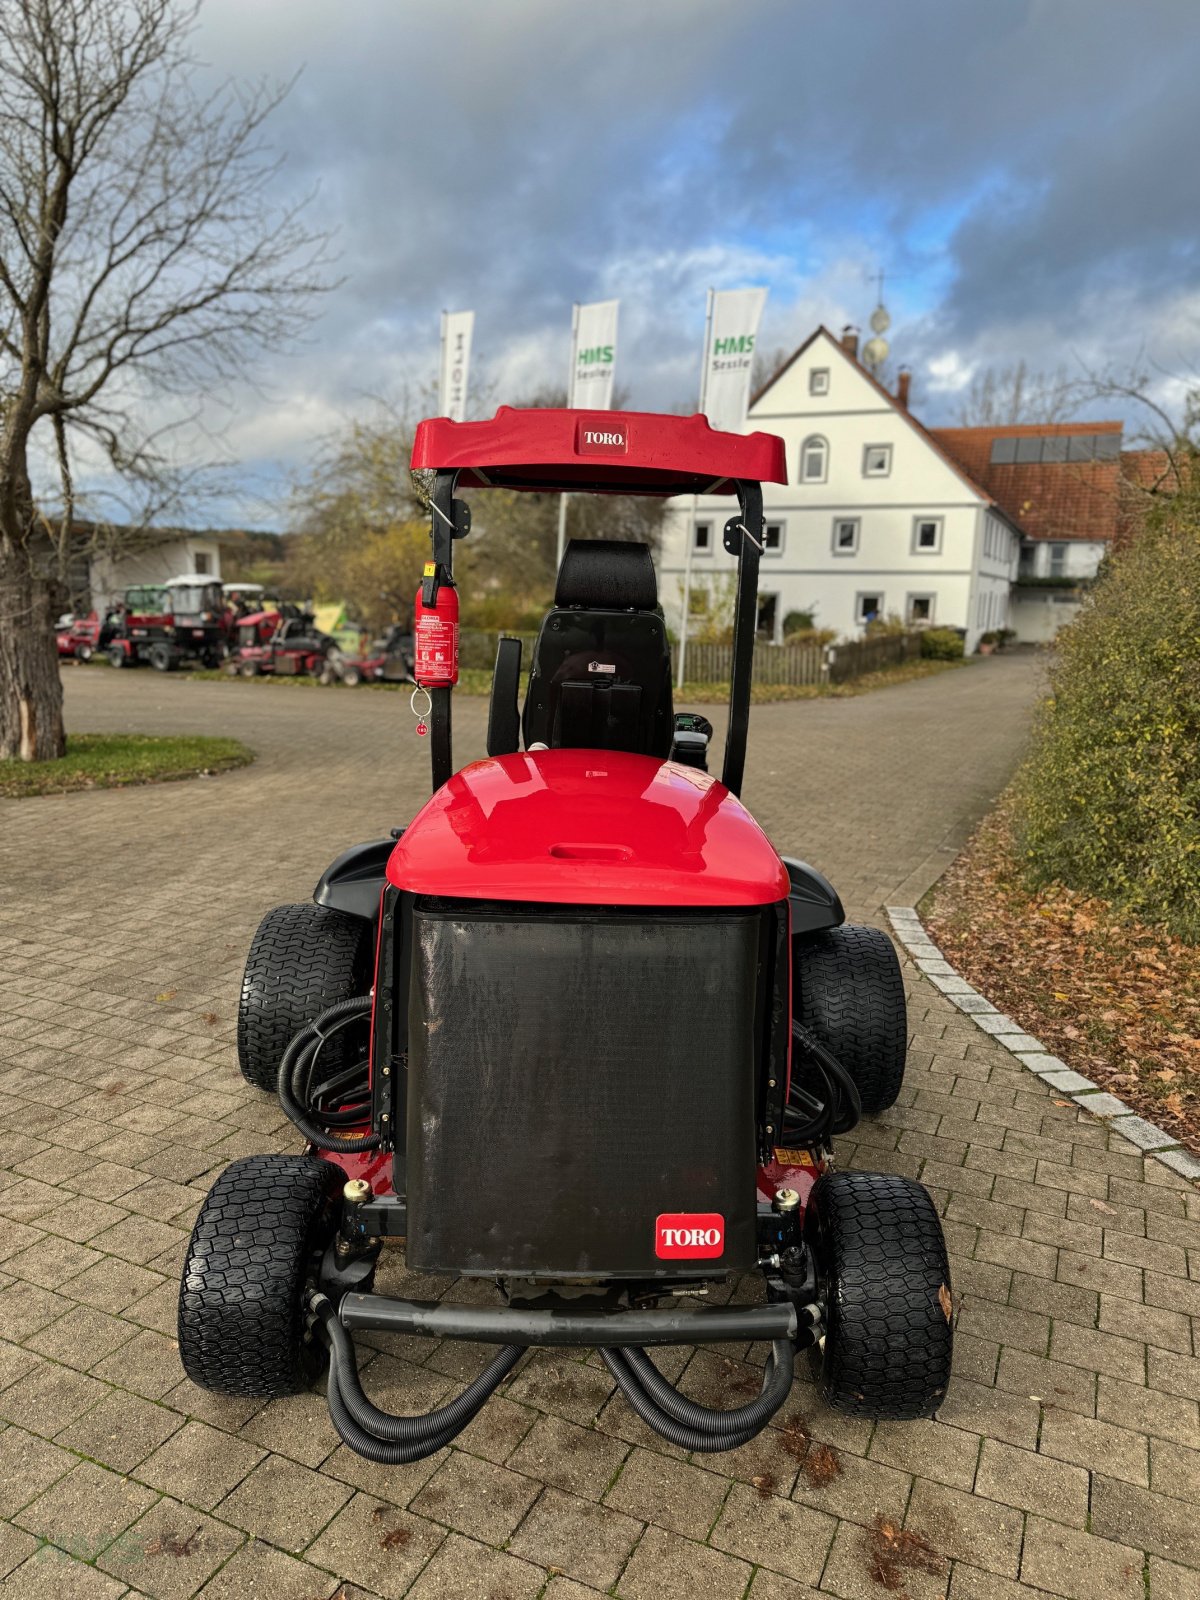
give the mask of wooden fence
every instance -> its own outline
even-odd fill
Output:
[[[915,632],[901,635],[886,635],[827,646],[755,644],[753,666],[754,681],[762,684],[802,686],[844,682],[887,665],[916,658],[920,651],[920,634]],[[732,673],[732,644],[688,643],[686,660],[687,679],[690,683],[727,684]],[[460,664],[465,668],[493,668],[499,632],[464,630],[460,637]],[[520,634],[524,647],[523,667],[527,670],[531,660],[534,635]]]

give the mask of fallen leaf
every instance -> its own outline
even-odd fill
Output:
[[[169,1001],[175,998],[178,992],[174,989],[160,991],[155,996],[155,1001],[160,1003]]]
[[[1106,1203],[1096,1198],[1090,1198],[1088,1203],[1096,1210],[1110,1216],[1114,1216],[1118,1215],[1117,1210]]]
[[[951,1321],[953,1310],[952,1298],[948,1285],[944,1283],[939,1287],[937,1299],[947,1321]]]

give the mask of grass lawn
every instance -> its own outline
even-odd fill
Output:
[[[0,798],[19,798],[89,789],[170,781],[215,773],[250,764],[254,753],[236,739],[226,737],[79,734],[69,737],[67,754],[62,760],[38,762],[0,761]]]
[[[919,659],[890,666],[840,684],[786,685],[754,682],[751,691],[752,704],[786,701],[849,697],[971,665],[966,660],[940,661]],[[277,678],[269,674],[249,679],[230,676],[222,670],[198,670],[186,675],[193,678],[238,684],[323,687],[316,678],[305,676],[286,676]],[[728,702],[728,683],[687,682],[673,693],[677,705],[721,705]],[[490,694],[492,678],[491,669],[463,668],[456,691],[469,696],[486,696]],[[357,693],[362,688],[410,694],[415,686],[410,683],[376,683],[359,686],[350,692]]]
[[[1106,902],[1057,885],[1032,891],[1023,880],[1013,838],[1010,801],[1006,799],[983,823],[966,849],[921,907],[923,918],[948,960],[991,1001],[1044,1043],[1048,1050],[1200,1153],[1200,948],[1118,912]]]

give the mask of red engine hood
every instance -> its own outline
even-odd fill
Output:
[[[555,750],[490,758],[462,769],[428,801],[407,829],[389,859],[387,877],[394,886],[418,893],[456,898],[585,904],[708,906],[764,905],[786,898],[790,880],[773,846],[740,801],[708,774],[670,762],[630,754],[581,750]]]

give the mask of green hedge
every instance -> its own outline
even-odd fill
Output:
[[[949,660],[962,659],[964,655],[964,641],[962,636],[953,629],[941,628],[932,628],[922,631],[920,653],[923,658],[937,660]]]
[[[1018,835],[1027,867],[1035,883],[1056,881],[1102,898],[1200,943],[1200,492],[1191,491],[1158,507],[1133,545],[1110,559],[1077,620],[1059,635],[1050,693],[1037,716],[1032,753],[1018,781]]]

